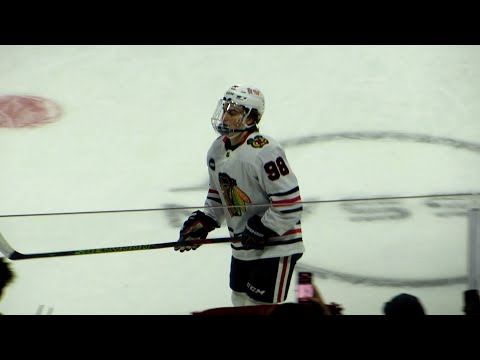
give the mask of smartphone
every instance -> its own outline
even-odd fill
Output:
[[[297,297],[297,302],[301,303],[304,302],[309,302],[314,296],[314,288],[312,282],[312,272],[298,272],[298,277],[296,293]]]

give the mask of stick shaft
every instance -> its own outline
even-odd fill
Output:
[[[148,250],[173,247],[177,245],[196,245],[235,242],[239,239],[228,237],[205,239],[199,239],[182,242],[177,241],[173,242],[150,244],[126,246],[115,247],[97,248],[51,252],[23,254],[13,249],[0,233],[0,251],[8,258],[12,260],[17,260],[52,257],[69,256],[85,255],[106,253]]]

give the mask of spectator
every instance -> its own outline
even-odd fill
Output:
[[[480,299],[478,290],[474,289],[472,289],[464,292],[464,311],[465,315],[480,315]]]
[[[341,315],[343,310],[341,306],[335,303],[325,304],[317,288],[314,286],[315,292],[311,302],[301,303],[290,302],[278,304],[265,304],[252,306],[223,307],[208,309],[203,311],[193,312],[192,315],[237,315],[272,316],[282,316],[329,315]]]
[[[403,315],[407,316],[422,315],[426,315],[424,308],[418,298],[410,294],[402,293],[394,297],[389,301],[385,303],[383,310],[385,315],[397,316],[401,316]]]
[[[10,268],[9,263],[4,260],[4,258],[0,258],[0,301],[4,290],[6,286],[12,282],[15,276],[13,272]]]

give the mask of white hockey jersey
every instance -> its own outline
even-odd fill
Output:
[[[244,249],[241,243],[231,243],[233,257],[242,260],[251,260],[287,256],[305,251],[302,237],[301,222],[302,206],[298,203],[301,199],[297,178],[290,167],[281,144],[269,136],[264,135],[258,132],[252,132],[241,144],[231,147],[229,138],[220,136],[214,141],[207,154],[207,164],[209,171],[209,188],[205,204],[205,213],[217,221],[220,226],[225,219],[231,236],[236,236],[242,233],[249,218],[256,214],[262,217],[262,223],[281,236],[270,238],[263,250]]]

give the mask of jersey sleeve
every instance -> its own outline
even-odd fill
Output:
[[[289,164],[285,153],[281,145],[277,143],[269,147],[265,147],[258,157],[256,165],[257,174],[259,181],[269,198],[271,205],[262,217],[262,221],[264,225],[281,235],[294,228],[300,221],[303,209],[300,203],[301,199],[299,186],[297,178]]]
[[[224,221],[225,215],[222,207],[222,203],[218,189],[215,188],[214,182],[210,173],[209,174],[209,181],[208,192],[204,204],[205,208],[204,210],[205,214],[214,219],[215,219],[219,226]]]

